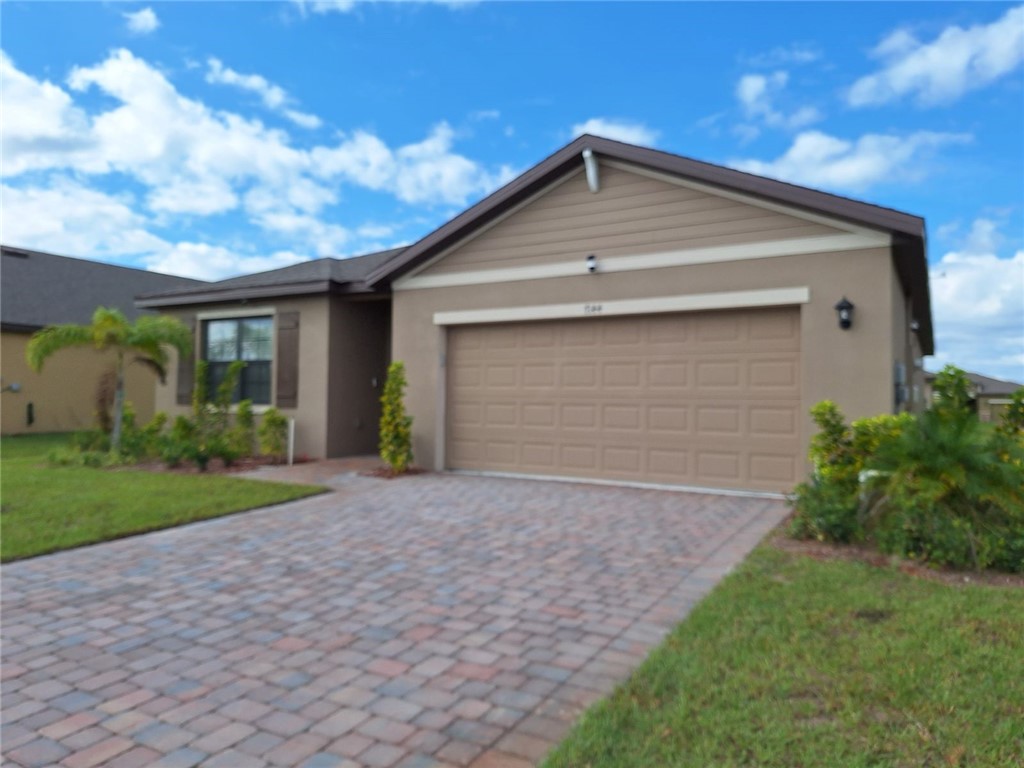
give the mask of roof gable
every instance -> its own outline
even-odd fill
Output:
[[[583,152],[589,149],[601,162],[616,161],[653,172],[674,176],[729,193],[737,193],[769,203],[891,234],[897,271],[905,291],[911,298],[914,318],[919,324],[918,334],[924,354],[933,354],[934,348],[925,246],[925,228],[923,219],[906,213],[670,154],[584,134],[489,196],[443,225],[367,276],[366,283],[372,287],[384,286],[422,266],[482,228],[487,227],[570,173],[578,173],[584,167]]]

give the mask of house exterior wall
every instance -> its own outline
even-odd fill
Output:
[[[858,251],[813,254],[717,264],[705,264],[604,275],[594,275],[443,288],[396,291],[393,297],[392,357],[406,363],[409,385],[407,402],[414,421],[414,449],[418,465],[439,468],[443,460],[439,449],[445,397],[444,364],[446,329],[433,323],[434,312],[603,301],[806,286],[811,299],[800,307],[802,413],[822,399],[834,399],[851,419],[892,411],[893,309],[891,290],[890,250],[884,247]],[[844,293],[858,306],[853,327],[848,331],[839,330],[833,306]],[[815,429],[809,416],[805,416],[801,436],[805,447]]]
[[[378,432],[381,409],[379,400],[388,368],[390,344],[390,304],[386,297],[377,296],[365,299],[332,297],[330,303],[329,380],[329,395],[327,456],[343,456],[373,454],[378,452]]]
[[[113,355],[86,348],[73,348],[60,351],[47,360],[40,374],[32,371],[25,358],[25,351],[32,334],[7,331],[0,333],[0,362],[4,386],[17,382],[22,387],[20,393],[4,392],[0,395],[0,426],[4,435],[47,433],[88,429],[95,425],[95,395],[101,376],[114,365]],[[129,365],[126,370],[126,399],[133,405],[139,423],[150,420],[154,412],[154,383],[157,379],[151,370],[139,365]],[[33,404],[34,422],[30,426],[27,422],[27,405]]]
[[[328,296],[283,299],[268,301],[254,300],[251,304],[238,302],[201,305],[170,309],[163,312],[186,322],[196,317],[200,322],[205,316],[214,315],[218,317],[236,316],[240,317],[299,312],[298,399],[296,408],[281,408],[282,414],[296,421],[296,454],[317,458],[328,456],[328,405],[331,310]],[[165,385],[156,385],[155,408],[172,416],[190,413],[189,406],[177,405],[177,354],[172,352],[173,358],[170,364],[168,380]],[[276,395],[276,374],[272,378],[272,404]],[[201,352],[196,343],[193,353],[198,360]],[[275,336],[275,367],[276,372],[277,340]]]

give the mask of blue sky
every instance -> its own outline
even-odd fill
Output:
[[[1024,6],[997,3],[719,4],[675,3],[2,3],[3,173],[1,236],[5,243],[209,279],[280,266],[321,255],[345,256],[412,242],[586,130],[920,214],[927,219],[938,351],[929,368],[951,361],[980,373],[1024,380]]]

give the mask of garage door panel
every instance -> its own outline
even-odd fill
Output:
[[[800,469],[799,312],[796,308],[572,320],[453,328],[449,334],[447,465],[456,468],[781,491],[796,483]]]

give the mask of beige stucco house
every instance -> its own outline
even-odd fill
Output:
[[[88,324],[97,306],[117,307],[133,320],[141,313],[134,305],[134,297],[141,292],[198,285],[200,281],[3,245],[0,254],[0,370],[3,391],[0,395],[0,426],[4,435],[62,432],[88,428],[95,424],[96,392],[101,377],[113,368],[113,357],[86,347],[61,351],[48,359],[40,373],[30,370],[25,358],[26,345],[34,332],[47,325],[68,323]],[[126,397],[134,407],[140,421],[148,421],[154,413],[154,372],[139,365],[129,365],[126,372]]]
[[[923,406],[921,358],[934,352],[922,218],[657,151],[584,135],[410,247],[341,262],[327,259],[268,273],[142,299],[139,306],[171,312],[198,328],[197,354],[208,353],[210,332],[242,355],[245,318],[260,318],[275,340],[267,345],[264,401],[280,404],[297,419],[299,450],[317,456],[373,451],[376,442],[375,401],[388,359],[406,362],[416,461],[431,468],[761,491],[786,491],[806,473],[805,453],[814,428],[806,413],[817,400],[834,399],[851,418]],[[174,385],[157,392],[157,408],[184,408],[188,386]]]

